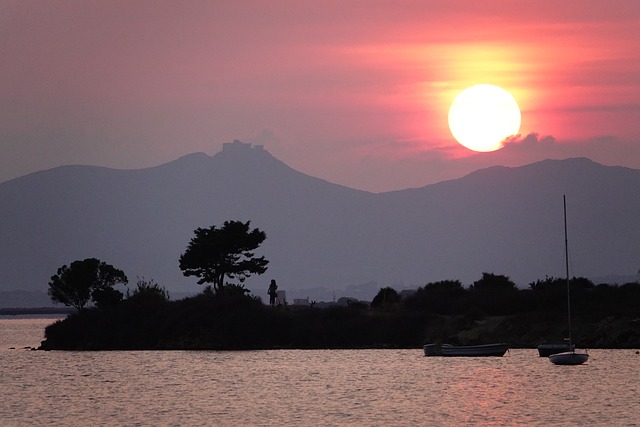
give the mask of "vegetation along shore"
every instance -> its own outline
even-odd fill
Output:
[[[371,302],[349,300],[345,303],[326,306],[320,304],[268,306],[241,285],[245,277],[267,271],[268,260],[253,253],[267,236],[258,229],[250,230],[250,222],[226,221],[223,226],[197,230],[186,251],[180,258],[180,268],[186,276],[197,276],[204,289],[200,294],[172,302],[165,288],[152,281],[138,280],[135,289],[125,295],[116,289],[116,285],[127,285],[126,274],[116,268],[93,258],[77,261],[59,268],[49,283],[49,294],[52,300],[74,308],[73,313],[47,327],[40,350],[234,350],[289,348],[301,349],[417,348],[428,342],[444,342],[466,345],[508,341],[512,347],[532,348],[543,342],[560,342],[568,334],[566,318],[566,280],[550,277],[530,283],[528,289],[520,289],[506,276],[487,273],[467,288],[455,279],[429,283],[411,293],[403,296],[390,287],[382,288]],[[589,348],[640,348],[640,284],[634,282],[621,285],[595,284],[585,278],[572,278],[570,282],[572,301],[573,338],[577,346]]]
[[[52,350],[155,350],[159,349],[232,350],[285,348],[417,348],[426,342],[437,340],[454,344],[479,344],[489,342],[509,342],[514,347],[532,348],[543,342],[561,340],[567,335],[563,280],[550,278],[533,284],[530,289],[520,290],[512,286],[500,286],[499,282],[509,284],[505,277],[486,274],[468,289],[455,280],[427,284],[412,295],[403,298],[391,288],[382,288],[371,304],[359,302],[322,308],[311,306],[266,306],[260,299],[242,292],[214,293],[208,287],[202,294],[172,302],[159,286],[142,283],[139,291],[113,306],[85,308],[47,327],[41,349]],[[637,308],[640,297],[640,286],[634,283],[618,286],[594,285],[585,279],[572,279],[574,340],[582,348],[640,348],[640,315]]]

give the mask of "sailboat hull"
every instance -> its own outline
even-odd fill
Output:
[[[551,362],[557,365],[580,365],[586,362],[589,358],[588,354],[584,353],[565,352],[555,354],[548,356]]]

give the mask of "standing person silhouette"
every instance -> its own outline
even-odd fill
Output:
[[[277,288],[278,288],[275,280],[273,279],[272,279],[269,286],[268,291],[268,293],[270,297],[270,306],[274,306],[276,301],[277,295]]]

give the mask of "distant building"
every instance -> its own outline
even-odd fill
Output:
[[[235,139],[230,143],[223,143],[223,151],[236,151],[234,152],[243,151],[247,151],[253,149],[261,151],[265,149],[263,145],[256,145],[254,146],[250,143],[244,143],[239,140]]]
[[[286,298],[286,291],[282,290],[278,290],[277,292],[276,305],[282,304],[286,304],[287,303]]]

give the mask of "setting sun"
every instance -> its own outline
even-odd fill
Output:
[[[513,96],[505,90],[497,86],[486,84],[480,84],[466,89],[456,97],[450,108],[448,117],[449,127],[454,138],[462,145],[471,150],[481,152],[490,152],[502,148],[504,139],[519,132],[521,121],[521,115],[519,107]]]

